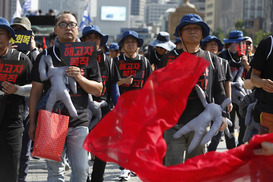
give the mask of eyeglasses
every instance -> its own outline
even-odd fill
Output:
[[[75,28],[77,25],[77,23],[73,22],[68,23],[64,22],[61,22],[57,25],[62,28],[67,28],[69,26],[71,28]]]

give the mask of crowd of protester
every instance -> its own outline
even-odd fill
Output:
[[[205,153],[209,151],[216,151],[218,144],[224,137],[227,149],[231,149],[247,143],[254,134],[267,134],[273,132],[273,94],[272,55],[273,40],[272,35],[261,41],[255,51],[252,38],[243,34],[241,30],[232,30],[223,41],[211,34],[209,26],[197,14],[188,14],[182,17],[174,32],[159,32],[156,36],[147,46],[146,52],[140,55],[140,49],[143,45],[144,41],[137,32],[129,30],[124,32],[119,42],[108,42],[108,35],[103,34],[99,27],[95,25],[87,25],[82,32],[78,31],[78,21],[76,15],[66,10],[56,16],[54,31],[49,36],[50,47],[45,50],[39,48],[39,43],[35,43],[35,35],[32,31],[29,50],[20,50],[17,45],[9,42],[12,37],[16,41],[15,32],[20,30],[25,31],[31,31],[31,24],[27,17],[16,17],[11,25],[6,19],[0,17],[0,60],[16,60],[24,62],[27,68],[22,78],[14,83],[6,81],[1,83],[0,108],[0,149],[0,176],[1,180],[14,182],[26,180],[31,152],[32,141],[34,143],[38,108],[41,100],[47,97],[51,85],[50,81],[42,81],[40,77],[41,71],[39,66],[45,57],[51,57],[52,63],[55,67],[65,66],[61,59],[60,44],[71,42],[95,42],[95,48],[97,52],[97,62],[94,68],[81,68],[74,66],[67,66],[66,75],[74,78],[78,85],[77,94],[71,94],[71,99],[79,116],[70,120],[61,162],[47,160],[48,181],[64,181],[65,166],[71,166],[71,181],[79,182],[90,181],[94,182],[103,181],[103,178],[106,162],[95,156],[93,170],[89,176],[88,154],[82,147],[84,139],[93,128],[89,127],[92,118],[88,117],[88,100],[98,103],[105,101],[106,105],[100,108],[103,117],[115,107],[119,96],[129,91],[142,88],[151,73],[172,64],[179,55],[186,52],[205,59],[211,63],[200,77],[197,83],[205,93],[207,102],[220,104],[228,97],[231,101],[222,114],[222,124],[217,135],[213,136],[209,144],[198,144],[194,150],[189,152],[188,148],[195,136],[194,132],[187,133],[176,139],[172,136],[205,110],[194,88],[187,101],[186,108],[175,125],[163,134],[167,144],[167,150],[164,162],[166,166],[183,163],[188,159]],[[258,155],[273,155],[273,143],[265,142],[253,152]],[[120,180],[129,180],[130,176],[137,175],[133,172],[120,166],[121,171]],[[170,33],[177,37],[173,43],[170,39]],[[69,116],[69,112],[64,108],[61,113]],[[124,69],[132,64],[134,69]],[[232,125],[227,126],[227,119],[231,121]],[[224,132],[227,127],[230,133]],[[78,39],[78,33],[82,35]]]

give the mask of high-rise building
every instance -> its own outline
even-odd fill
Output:
[[[244,4],[243,13],[243,19],[249,19],[260,18],[264,17],[264,0],[244,0],[243,6]]]
[[[132,0],[131,3],[131,15],[137,16],[141,16],[144,17],[144,13],[145,13],[144,9],[145,9],[146,0]]]
[[[6,19],[10,22],[11,21],[14,14],[16,10],[16,8],[17,0],[0,0],[0,16],[5,18]],[[24,0],[19,0],[20,4],[22,5],[22,4]]]
[[[273,4],[272,0],[244,0],[244,11],[243,15],[244,25],[249,35],[254,36],[254,35],[257,31],[262,30],[265,32],[273,32],[273,26],[272,22],[273,14],[272,12],[273,8]]]
[[[205,8],[206,0],[190,0],[190,3],[194,4],[196,8],[198,11],[198,12],[203,13],[205,13]]]
[[[6,18],[4,19],[10,20],[11,18],[10,3],[13,1],[7,0],[0,0],[0,16]]]
[[[243,20],[244,24],[243,28],[247,30],[247,35],[254,37],[254,35],[257,31],[262,30],[266,32],[273,32],[273,26],[272,22],[273,14],[273,4],[272,0],[228,0],[230,1],[222,0],[206,0],[206,7],[205,20],[212,30],[213,31],[217,31],[218,27],[222,30],[227,34],[231,30],[235,29],[235,24],[239,19]]]
[[[265,31],[268,31],[268,28],[267,30],[263,29],[263,26],[264,24],[266,27],[266,23],[262,23],[264,22],[265,12],[265,4],[264,0],[244,0],[243,17],[244,23],[244,27],[249,35],[253,37],[254,37],[255,32],[256,32],[260,29],[262,29]]]
[[[131,0],[131,10],[130,23],[131,27],[144,27],[145,25],[144,20],[145,14],[145,10],[146,0]]]
[[[45,14],[51,9],[53,10],[55,15],[61,12],[66,10],[70,10],[71,12],[76,14],[79,20],[81,19],[84,9],[89,2],[88,0],[76,0],[78,1],[72,0],[61,1],[51,0],[39,0],[39,9],[41,9],[43,13],[44,14]]]
[[[160,17],[164,15],[167,10],[171,8],[177,8],[179,4],[177,3],[168,3],[166,2],[162,4],[154,3],[148,3],[146,4],[145,17],[145,21],[147,25],[155,25],[159,23]]]
[[[102,31],[102,33],[108,34],[109,36],[109,42],[111,42],[111,40],[115,40],[117,35],[120,34],[121,28],[131,28],[130,23],[131,5],[131,1],[125,0],[117,0],[113,1],[105,0],[100,0],[98,1],[97,2],[97,15],[92,24],[95,24],[99,26]]]
[[[222,0],[206,0],[206,4],[205,19],[206,23],[209,25],[212,30],[213,31],[217,31],[218,28],[222,29],[225,33],[227,33],[231,30],[235,28],[235,24],[239,19],[243,19],[243,0],[228,0],[230,1]]]
[[[273,22],[272,24],[273,16],[273,4],[272,0],[264,0],[264,22],[263,20],[264,24],[263,27],[264,31],[269,32],[271,32],[272,34],[273,30]]]

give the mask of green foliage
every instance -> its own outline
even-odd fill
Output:
[[[238,30],[242,31],[244,35],[247,35],[247,33],[244,27],[244,23],[242,19],[238,19],[236,23],[235,22],[235,26],[236,30]]]
[[[272,33],[267,33],[262,30],[260,30],[254,34],[254,38],[253,41],[254,45],[258,45],[260,41],[270,35]]]
[[[227,37],[222,29],[218,27],[217,30],[212,33],[212,35],[216,36],[217,37],[221,40],[222,40]]]
[[[271,32],[267,33],[262,30],[259,30],[259,31],[255,33],[253,38],[253,43],[254,45],[258,45],[261,40],[272,34]],[[219,39],[223,41],[223,39],[228,37],[228,35],[231,30],[226,34],[224,32],[219,26],[216,31],[212,32],[212,35],[214,35],[218,37]],[[235,29],[237,30],[241,30],[246,37],[247,33],[244,27],[244,23],[243,20],[240,19],[239,18],[235,24]]]
[[[238,30],[243,30],[244,24],[242,19],[238,19],[236,23],[235,24],[235,28]]]

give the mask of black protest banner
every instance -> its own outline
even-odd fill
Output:
[[[139,88],[142,88],[145,74],[145,72],[142,67],[142,61],[140,60],[125,60],[127,61],[121,60],[123,61],[118,61],[116,62],[120,73],[120,76],[123,78],[125,78],[129,76],[132,76],[133,80],[133,83],[130,85],[123,85],[123,87]]]
[[[61,59],[63,59],[66,63],[67,65],[72,66],[76,66],[82,68],[86,68],[84,67],[91,68],[96,68],[97,66],[97,58],[96,43],[94,42],[72,42],[68,43],[61,43],[60,45]]]
[[[23,50],[29,51],[30,49],[31,41],[32,31],[26,30],[17,30],[19,31],[15,31],[15,35],[16,37],[15,41],[12,37],[9,42],[10,43],[12,43],[18,46],[17,49],[18,50],[20,50],[25,51]]]
[[[27,78],[26,77],[24,73],[26,72],[28,67],[28,63],[24,61],[12,60],[0,60],[0,89],[2,89],[2,85],[1,87],[2,82],[3,82],[7,81],[11,83],[20,85],[20,83],[24,83]]]

